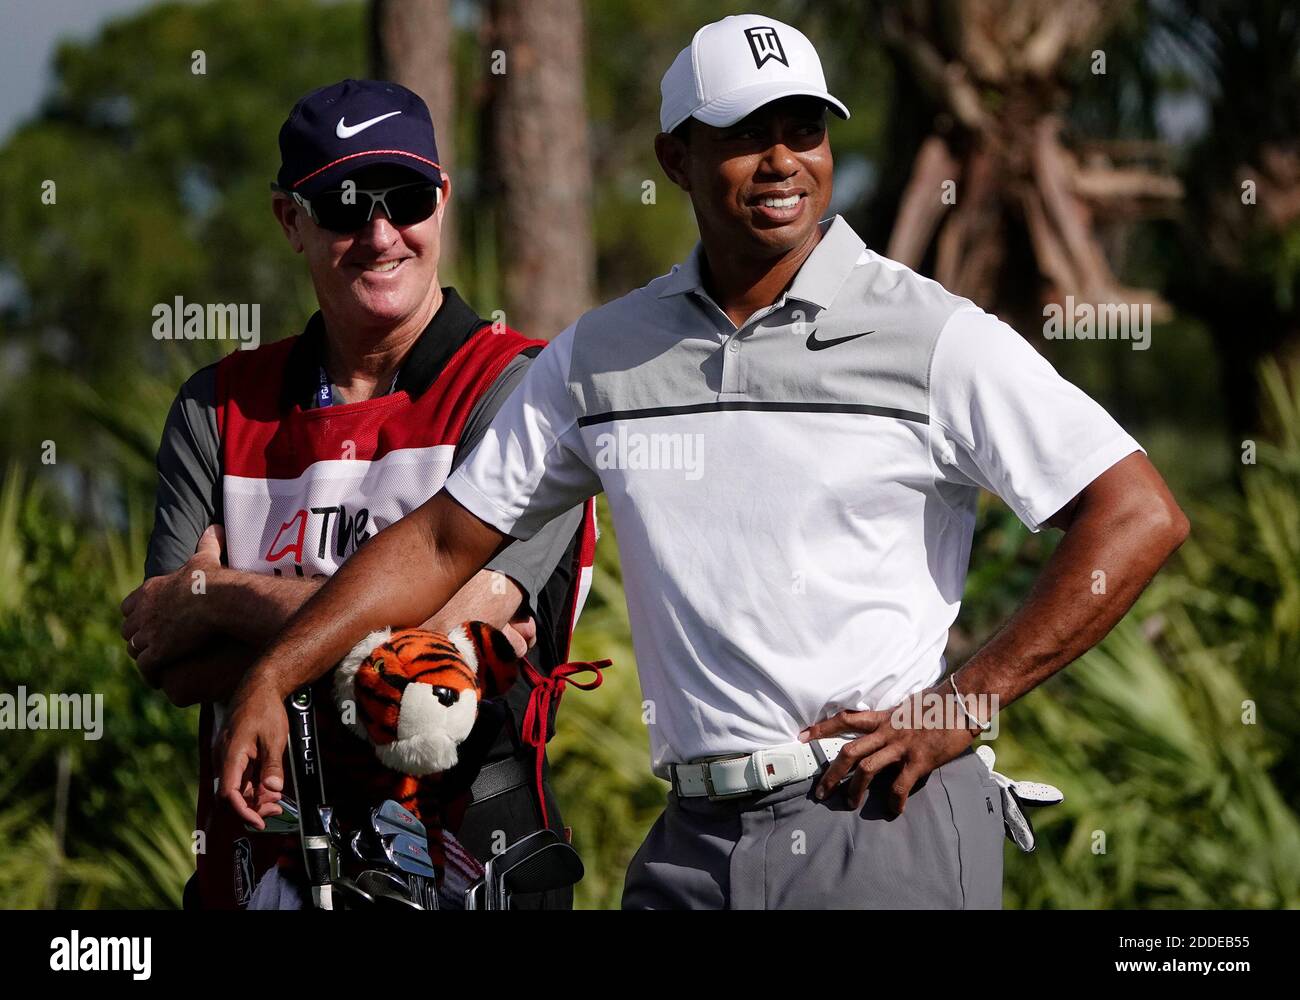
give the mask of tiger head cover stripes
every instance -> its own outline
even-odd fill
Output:
[[[497,629],[482,621],[469,621],[444,634],[423,629],[381,630],[364,638],[340,664],[334,675],[334,697],[345,725],[373,746],[379,761],[389,768],[416,777],[449,770],[457,761],[457,748],[474,726],[479,701],[505,693],[518,674],[518,660],[508,639]]]

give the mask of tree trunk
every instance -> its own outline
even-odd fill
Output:
[[[551,339],[593,303],[592,186],[585,99],[583,10],[581,0],[493,0],[489,9],[488,81],[490,90],[489,157],[484,164],[498,190],[498,240],[507,322],[532,336]]]
[[[374,78],[399,83],[419,95],[429,107],[434,126],[441,165],[450,176],[455,160],[455,85],[453,31],[450,13],[451,0],[371,0],[371,71]],[[441,238],[441,275],[445,275],[454,264],[456,248],[455,179],[452,175],[453,197],[445,213]]]
[[[916,150],[909,175],[888,168],[868,214],[877,224],[892,215],[888,254],[910,266],[927,270],[945,286],[1005,318],[1026,334],[1042,325],[1042,305],[1071,296],[1082,303],[1150,303],[1156,320],[1167,318],[1170,308],[1154,290],[1125,287],[1115,276],[1103,250],[1106,228],[1145,215],[1167,213],[1182,193],[1176,178],[1125,163],[1124,150],[1094,145],[1087,164],[1063,142],[1064,69],[1082,58],[1123,8],[1116,0],[1074,0],[1067,6],[1048,0],[956,0],[946,4],[895,2],[878,8],[878,31],[893,53],[903,100],[897,100],[890,133],[902,133],[892,147]],[[927,132],[918,134],[917,121],[928,122]]]

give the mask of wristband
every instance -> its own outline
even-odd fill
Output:
[[[969,724],[974,726],[979,729],[982,733],[987,733],[992,727],[992,723],[982,723],[968,710],[964,704],[964,700],[955,683],[955,674],[949,676],[949,681],[952,688],[957,699],[957,703],[964,717],[968,720]]]

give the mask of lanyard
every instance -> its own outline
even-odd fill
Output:
[[[319,380],[316,395],[316,407],[321,408],[335,405],[333,386],[323,366],[319,366]],[[389,394],[395,393],[400,369],[398,373],[395,373],[389,390]],[[342,405],[341,399],[338,405]]]
[[[316,406],[319,408],[328,407],[333,405],[333,388],[328,376],[323,366],[319,366],[319,383],[316,398]]]

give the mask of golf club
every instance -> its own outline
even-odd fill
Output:
[[[358,830],[352,833],[348,839],[349,851],[352,858],[357,861],[366,863],[372,860],[363,846],[364,831]]]
[[[436,869],[424,843],[407,834],[383,834],[377,836],[367,831],[358,831],[351,836],[350,850],[354,857],[364,862],[385,865],[391,870],[409,874],[432,876],[436,874]]]
[[[528,834],[488,860],[484,872],[484,899],[487,909],[496,909],[495,903],[499,895],[497,881],[500,872],[509,868],[544,844],[561,842],[558,833],[548,828]]]
[[[423,911],[425,907],[405,893],[385,888],[379,888],[372,893],[376,906],[395,907]]]
[[[418,896],[413,895],[413,887],[392,873],[378,870],[367,870],[356,877],[357,887],[368,893],[374,898],[387,894],[403,895],[407,898],[419,903],[425,898],[422,894]],[[420,906],[425,909],[437,908],[435,899],[435,905],[430,906],[425,903]]]
[[[354,881],[358,888],[372,895],[379,891],[398,892],[409,892],[408,887],[402,879],[390,872],[371,869],[358,874]]]
[[[425,909],[436,909],[436,869],[428,852],[426,842],[409,834],[404,833],[395,835],[384,835],[381,839],[389,863],[407,874],[411,887],[412,897],[420,901]]]
[[[504,910],[509,909],[512,895],[522,893],[537,893],[570,886],[581,880],[584,874],[584,866],[577,852],[568,844],[561,841],[543,845],[509,868],[501,871],[498,881],[498,909]]]
[[[294,800],[286,796],[280,799],[278,803],[282,809],[282,814],[264,817],[265,828],[260,830],[245,822],[245,830],[256,833],[279,834],[298,834],[300,820],[297,806]]]
[[[431,897],[428,886],[415,880],[434,877],[433,863],[428,854],[427,831],[423,823],[411,812],[394,800],[389,799],[371,811],[370,818],[371,832],[376,836],[370,841],[381,849],[387,862],[410,875],[412,892],[423,898],[427,908],[436,908],[436,894]],[[397,845],[396,850],[408,858],[411,864],[398,864],[391,853],[393,844]],[[377,861],[379,852],[372,847],[368,853]],[[358,842],[364,851],[365,846]],[[397,835],[403,837],[399,842]]]
[[[306,870],[312,889],[312,901],[318,909],[332,909],[331,878],[334,865],[328,831],[331,818],[328,811],[322,810],[325,800],[323,773],[320,764],[319,748],[311,686],[303,686],[285,701],[289,720],[289,756],[300,821],[299,826]]]
[[[363,830],[353,833],[350,842],[350,852],[354,858],[364,863],[381,865],[388,870],[406,876],[407,891],[412,899],[420,901],[424,908],[436,909],[436,869],[424,842],[408,834],[388,833],[376,836],[372,832]]]
[[[427,831],[424,825],[415,815],[392,799],[385,801],[371,812],[371,829],[377,834],[394,833],[405,833],[427,843]]]
[[[334,879],[333,889],[336,908],[349,909],[361,909],[373,906],[376,902],[373,894],[360,887],[355,881],[344,877]]]
[[[391,863],[403,872],[430,877],[436,875],[436,869],[425,843],[407,834],[383,835],[381,842],[385,853]]]

